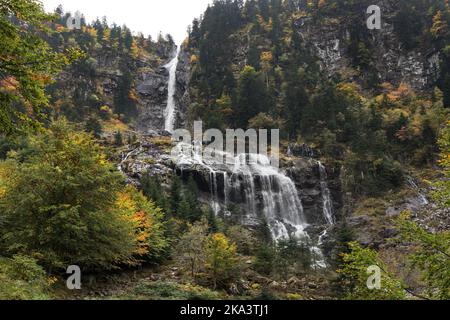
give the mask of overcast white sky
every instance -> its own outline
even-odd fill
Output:
[[[195,17],[199,17],[205,10],[207,6],[213,0],[41,0],[44,6],[47,11],[52,11],[61,3],[66,13],[79,11],[84,14],[89,22],[97,18],[107,17],[109,23],[115,22],[119,25],[126,24],[132,31],[141,32],[145,35],[152,35],[155,39],[160,30],[165,34],[170,33],[178,44],[186,38],[188,25],[190,25]]]

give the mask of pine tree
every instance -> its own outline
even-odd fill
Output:
[[[123,137],[121,132],[119,131],[117,131],[114,136],[114,144],[119,147],[122,146],[123,146]]]
[[[182,198],[182,184],[181,179],[177,176],[175,175],[172,180],[171,188],[170,189],[169,206],[170,212],[173,216],[177,216],[178,214],[179,203],[181,202]]]
[[[266,112],[268,108],[269,98],[267,94],[266,87],[264,80],[260,73],[256,72],[254,68],[247,65],[241,73],[238,84],[237,95],[237,105],[234,112],[236,125],[241,128],[247,128],[249,120],[262,112]]]
[[[98,118],[94,116],[91,116],[87,121],[85,125],[85,130],[88,132],[93,133],[96,138],[100,138],[100,137],[102,133],[102,127],[100,122]]]

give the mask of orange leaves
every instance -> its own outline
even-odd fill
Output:
[[[128,98],[132,101],[136,103],[140,100],[139,99],[136,91],[134,88],[130,90],[128,94]]]
[[[36,73],[38,74],[33,74],[31,77],[31,79],[37,82],[39,82],[45,84],[50,84],[52,81],[52,77],[50,75],[41,73]]]
[[[319,8],[325,7],[326,5],[326,0],[319,0],[318,5]]]
[[[0,90],[5,91],[9,93],[13,93],[19,90],[20,89],[20,85],[19,81],[17,81],[15,77],[10,76],[0,81]]]
[[[403,82],[402,82],[397,89],[393,89],[395,88],[389,83],[383,83],[382,86],[388,98],[391,102],[397,102],[408,97],[412,97],[414,96],[414,92],[409,85]]]
[[[152,225],[151,219],[147,213],[142,211],[138,211],[130,219],[136,224],[135,231],[135,239],[137,243],[137,247],[135,253],[142,256],[146,255],[149,251],[149,241],[151,234],[150,232]]]
[[[129,221],[133,224],[134,233],[133,237],[136,245],[134,253],[138,256],[146,256],[152,249],[152,240],[157,228],[157,217],[154,215],[159,213],[158,209],[140,192],[134,186],[129,186],[117,195],[116,206],[123,218]]]
[[[196,55],[192,55],[191,57],[190,64],[196,64],[198,61],[199,60],[197,56]]]

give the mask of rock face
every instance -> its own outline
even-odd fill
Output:
[[[177,77],[177,89],[175,97],[177,104],[177,114],[175,128],[184,128],[186,125],[186,121],[187,111],[190,104],[189,86],[190,82],[190,56],[183,45],[180,50],[179,56],[179,60],[176,73]]]
[[[82,68],[74,66],[59,75],[57,85],[60,93],[66,96],[66,100],[75,102],[84,101],[89,106],[77,105],[77,107],[85,108],[88,115],[93,105],[105,105],[114,110],[118,106],[115,106],[115,95],[117,94],[120,81],[125,69],[129,71],[132,90],[138,113],[133,119],[131,126],[141,132],[146,132],[150,130],[159,130],[164,129],[164,112],[167,102],[169,73],[164,66],[172,57],[176,49],[172,42],[161,42],[156,45],[156,53],[153,53],[131,58],[122,53],[118,53],[113,50],[100,49],[92,52]]]
[[[322,69],[328,73],[330,77],[338,75],[350,81],[364,82],[369,81],[371,76],[375,76],[380,81],[398,85],[402,82],[409,84],[413,88],[419,90],[427,89],[436,83],[440,73],[439,54],[435,48],[429,47],[424,48],[416,46],[412,49],[406,49],[402,44],[394,28],[394,14],[398,11],[392,1],[361,1],[358,19],[361,23],[358,30],[366,30],[364,37],[364,43],[368,59],[374,70],[369,73],[364,71],[356,72],[352,68],[351,41],[352,43],[351,27],[355,28],[355,24],[348,26],[349,21],[341,19],[329,19],[326,24],[319,24],[309,17],[300,17],[294,23],[297,31],[305,43],[305,47],[310,49],[311,53],[318,58]],[[367,16],[365,13],[369,5],[378,5],[381,9],[381,17],[382,25],[381,30],[368,30],[366,23]]]
[[[173,59],[176,52],[176,46],[160,48],[161,53],[165,58],[162,64],[157,67],[154,71],[142,73],[136,84],[136,90],[139,95],[139,113],[136,122],[136,126],[138,130],[145,133],[154,130],[164,130],[165,126],[165,118],[164,113],[167,105],[168,95],[168,90],[169,72],[165,66],[169,61]]]
[[[304,208],[304,213],[307,218],[307,222],[312,225],[326,225],[327,221],[324,212],[324,191],[321,184],[320,164],[317,160],[306,158],[297,158],[289,163],[286,170],[289,177],[294,181]],[[326,183],[331,193],[331,198],[333,214],[338,221],[342,205],[341,187],[339,178],[340,174],[339,170],[331,169],[327,169],[327,176]]]
[[[164,111],[166,107],[168,91],[167,88],[168,76],[168,72],[164,67],[160,67],[157,72],[145,73],[140,80],[136,88],[139,95],[139,115],[137,119],[137,127],[140,131],[145,132],[149,130],[159,130],[164,128]]]
[[[274,230],[274,236],[281,236],[287,232],[298,232],[294,229],[299,225],[306,226],[312,230],[307,232],[316,237],[326,229],[330,228],[330,224],[325,215],[326,197],[331,205],[334,219],[338,220],[342,203],[338,172],[327,170],[327,179],[320,173],[320,163],[314,159],[294,157],[289,158],[278,172],[273,170],[265,165],[248,166],[237,163],[233,165],[212,166],[202,162],[190,161],[183,161],[169,156],[170,138],[164,138],[167,146],[161,149],[160,142],[161,137],[149,137],[125,153],[120,168],[133,181],[137,183],[144,173],[157,176],[168,186],[174,174],[178,175],[185,181],[192,177],[196,183],[201,193],[201,200],[211,205],[216,214],[222,214],[249,226],[256,226],[265,218],[271,217]],[[324,183],[331,193],[324,195]],[[283,221],[287,226],[280,226],[277,221]]]
[[[142,132],[147,132],[150,130],[163,130],[165,126],[165,122],[164,113],[167,105],[168,95],[168,89],[169,71],[163,66],[173,58],[177,48],[174,47],[164,64],[160,66],[155,72],[144,73],[139,80],[136,88],[139,95],[139,114],[137,118],[137,129]],[[185,124],[187,109],[190,103],[188,91],[190,75],[190,57],[182,46],[179,55],[179,60],[176,75],[176,88],[175,97],[176,107],[175,128],[183,128]]]

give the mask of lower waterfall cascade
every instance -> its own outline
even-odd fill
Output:
[[[231,162],[224,164],[219,164],[202,158],[199,148],[187,146],[187,148],[195,151],[193,156],[186,156],[186,146],[181,147],[175,160],[178,169],[182,171],[193,167],[200,168],[208,173],[211,198],[211,206],[217,216],[223,210],[227,210],[230,201],[237,201],[242,204],[245,210],[245,215],[244,219],[248,222],[266,220],[270,229],[273,239],[277,241],[294,237],[308,244],[315,260],[314,266],[321,269],[326,267],[325,259],[318,245],[314,245],[312,240],[306,230],[309,225],[306,221],[302,203],[295,184],[292,179],[281,171],[271,166],[268,156],[253,154],[242,154],[232,158]],[[332,223],[332,203],[328,187],[325,180],[322,187],[326,186],[324,198],[324,214],[329,217],[328,223]]]

